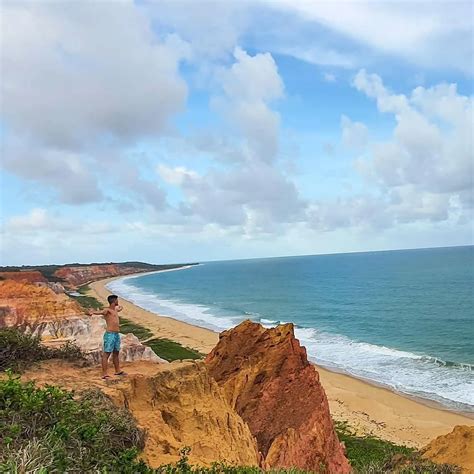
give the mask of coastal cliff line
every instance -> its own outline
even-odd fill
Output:
[[[15,271],[2,273],[0,281],[0,336],[12,346],[23,338],[36,337],[35,342],[28,342],[34,351],[37,344],[58,351],[66,342],[78,348],[73,357],[59,358],[48,355],[29,362],[21,376],[22,383],[32,381],[39,387],[51,385],[74,391],[76,396],[97,390],[117,407],[127,411],[143,434],[143,444],[139,446],[140,457],[150,469],[159,469],[164,465],[183,462],[183,453],[189,448],[186,460],[197,466],[210,466],[219,461],[243,470],[237,472],[298,469],[302,472],[334,474],[364,471],[366,460],[359,461],[361,445],[367,450],[362,459],[371,459],[370,450],[377,451],[385,470],[373,472],[402,472],[408,465],[424,465],[427,472],[458,472],[455,467],[438,468],[412,450],[368,437],[359,437],[334,421],[331,415],[327,396],[316,367],[308,361],[306,350],[295,337],[293,324],[286,324],[267,329],[249,319],[220,334],[217,343],[202,361],[203,354],[164,338],[159,338],[148,328],[133,321],[122,320],[122,360],[126,363],[127,377],[107,382],[100,380],[98,368],[104,324],[101,318],[85,316],[84,304],[101,305],[92,297],[87,295],[77,282],[86,283],[94,272],[80,269],[74,278],[52,281],[39,271]],[[446,466],[458,462],[470,473],[473,427],[457,427],[451,434],[436,439],[422,451],[422,456]],[[26,449],[19,434],[16,446]],[[0,385],[8,379],[0,374]],[[0,357],[8,357],[8,351],[0,353]],[[78,296],[71,295],[71,289],[75,289]],[[104,265],[100,273],[108,271]]]

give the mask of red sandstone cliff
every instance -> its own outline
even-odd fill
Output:
[[[40,271],[10,271],[8,272],[0,272],[0,279],[7,279],[14,280],[19,282],[40,283],[45,283],[48,281]]]
[[[245,321],[238,326],[221,334],[219,343],[207,357],[206,362],[210,373],[223,389],[230,403],[249,426],[264,457],[266,467],[293,467],[318,472],[324,467],[328,473],[347,474],[351,469],[334,429],[325,392],[319,381],[319,374],[307,360],[306,351],[295,338],[292,323],[268,329],[250,321]]]
[[[64,281],[67,286],[72,287],[76,287],[84,284],[88,282],[104,278],[125,275],[147,271],[142,268],[138,268],[131,266],[127,266],[115,264],[102,264],[100,265],[74,266],[65,266],[55,271],[54,276]]]

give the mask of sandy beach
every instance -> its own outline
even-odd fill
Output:
[[[321,381],[328,397],[331,411],[334,419],[347,422],[361,434],[372,434],[387,440],[413,447],[421,447],[437,436],[449,433],[455,425],[474,425],[474,419],[449,411],[437,408],[364,381],[317,366]],[[207,354],[218,341],[218,334],[210,330],[202,328],[168,317],[149,312],[121,298],[121,303],[124,308],[122,316],[151,330],[155,336],[173,340]],[[90,284],[90,294],[104,303],[110,291],[104,286],[114,278],[94,282]]]

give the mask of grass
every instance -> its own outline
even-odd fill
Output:
[[[20,371],[33,363],[38,361],[58,358],[71,361],[76,360],[85,360],[84,355],[78,346],[69,342],[58,348],[49,348],[42,345],[39,338],[41,337],[23,333],[15,328],[0,328],[0,371],[5,371],[9,369]]]
[[[399,445],[393,443],[373,436],[357,436],[353,430],[346,422],[336,421],[335,428],[340,441],[344,442],[346,449],[346,455],[355,473],[360,474],[379,474],[388,473],[409,474],[450,474],[459,473],[460,471],[457,467],[450,465],[438,465],[426,460],[422,459],[414,449]]]
[[[202,355],[197,351],[183,346],[177,342],[162,338],[153,338],[153,333],[147,328],[141,325],[128,320],[126,318],[120,317],[120,332],[124,334],[132,333],[140,339],[144,344],[148,346],[160,357],[170,362],[175,360],[192,359],[201,359]]]
[[[80,306],[86,309],[100,310],[103,309],[103,305],[95,298],[90,296],[70,296],[80,304]]]
[[[90,309],[95,310],[99,310],[103,309],[102,303],[98,301],[95,297],[87,295],[87,294],[91,289],[88,284],[78,287],[77,292],[81,294],[81,296],[68,295],[72,298],[83,308],[87,310]]]
[[[77,292],[82,294],[83,295],[87,295],[88,292],[91,291],[89,284],[87,284],[80,286],[77,290]]]
[[[147,328],[120,316],[120,332],[124,334],[132,333],[142,341],[149,339],[153,337],[153,333]]]
[[[194,359],[192,360],[200,359],[204,356],[202,354],[192,349],[183,346],[177,342],[162,338],[154,338],[143,343],[148,346],[160,357],[170,362],[175,360]]]

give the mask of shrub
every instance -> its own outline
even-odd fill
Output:
[[[142,462],[136,462],[137,455],[144,445],[144,432],[137,427],[134,419],[127,410],[118,408],[99,390],[85,392],[77,399],[73,399],[73,393],[53,386],[38,388],[31,382],[23,383],[8,371],[8,379],[0,381],[0,472],[30,472],[41,468],[45,472],[150,472]]]
[[[387,473],[410,474],[452,474],[460,472],[459,467],[448,465],[438,465],[426,460],[422,459],[415,450],[404,446],[397,445],[391,442],[372,436],[357,436],[347,422],[335,421],[335,428],[340,441],[344,442],[346,449],[346,455],[350,462],[356,474],[380,474]]]
[[[42,345],[39,336],[36,336],[22,332],[16,328],[0,328],[0,372],[10,368],[16,371],[23,370],[25,366],[34,362],[50,359],[57,358],[73,361],[74,360],[85,360],[84,355],[79,347],[72,343],[68,342],[59,348],[49,348]]]

